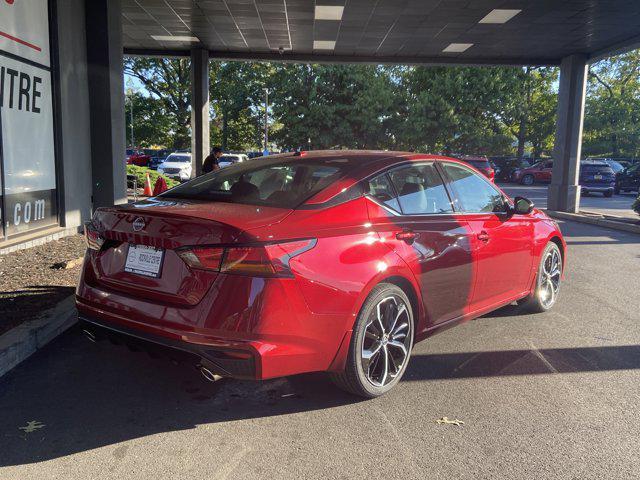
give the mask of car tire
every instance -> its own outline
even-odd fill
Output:
[[[391,389],[399,382],[405,371],[410,357],[414,338],[414,316],[410,300],[402,289],[391,283],[379,283],[370,293],[362,306],[355,322],[344,371],[330,374],[331,380],[341,389],[358,396],[369,398],[379,397]]]
[[[529,296],[520,302],[524,311],[531,313],[542,313],[551,309],[555,304],[559,294],[563,265],[561,252],[557,244],[553,242],[549,242],[542,253],[535,281],[535,287]]]
[[[621,193],[621,190],[619,186],[617,185],[616,184],[614,188],[614,192],[617,196],[618,195]]]
[[[613,196],[614,192],[614,190],[606,190],[608,191],[604,192],[604,197],[611,198]]]
[[[521,180],[521,184],[528,186],[530,186],[534,185],[535,181],[535,177],[534,176],[530,174],[527,174],[523,176]]]

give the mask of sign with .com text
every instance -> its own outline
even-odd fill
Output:
[[[2,163],[3,223],[5,235],[9,236],[55,224],[57,220],[57,208],[52,78],[50,64],[48,16],[48,2],[44,0],[0,0],[0,159]]]

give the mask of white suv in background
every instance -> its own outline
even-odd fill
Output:
[[[158,166],[157,171],[158,173],[163,174],[173,179],[181,181],[186,181],[190,179],[192,171],[191,158],[191,153],[172,153]]]

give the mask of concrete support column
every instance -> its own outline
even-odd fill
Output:
[[[126,187],[124,104],[122,22],[122,0],[85,0],[88,76],[90,103],[92,179],[93,183],[93,208],[127,202]]]
[[[587,75],[587,57],[583,55],[571,55],[563,59],[561,65],[558,103],[556,135],[553,158],[554,162],[552,182],[548,190],[548,209],[558,211],[578,213],[580,201],[579,166],[581,154],[582,135],[584,115]]]
[[[196,176],[201,174],[204,159],[210,154],[209,98],[209,54],[207,50],[203,49],[192,49],[191,54],[191,130],[192,176]]]

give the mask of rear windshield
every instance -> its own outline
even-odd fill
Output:
[[[607,165],[582,165],[582,172],[586,174],[593,174],[610,175],[614,174],[613,170]]]
[[[220,157],[219,161],[231,162],[235,162],[239,160],[239,157],[237,156],[228,155],[224,155]]]
[[[331,159],[316,163],[312,160],[283,162],[269,164],[237,163],[224,169],[217,170],[170,190],[161,196],[165,197],[270,206],[290,209],[296,207],[346,174],[349,165],[346,160]]]

